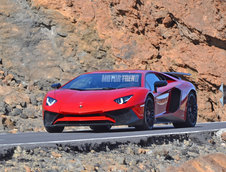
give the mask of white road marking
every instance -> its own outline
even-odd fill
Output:
[[[126,136],[119,136],[113,137],[97,138],[82,139],[74,140],[70,140],[54,141],[50,141],[36,142],[20,143],[4,144],[0,144],[0,148],[2,146],[17,146],[26,145],[43,144],[52,144],[61,143],[76,142],[93,141],[109,140],[122,139],[131,138],[146,137],[155,136],[170,135],[177,134],[175,135],[182,134],[186,134],[197,133],[206,132],[217,131],[220,129],[215,129],[211,130],[207,130],[191,131],[179,132],[171,133],[167,133],[151,134],[138,135]]]
[[[214,123],[212,124],[222,123],[226,123],[226,121],[221,121],[223,122],[206,122],[196,123],[199,124],[211,124]]]

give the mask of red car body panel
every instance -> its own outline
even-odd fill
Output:
[[[143,119],[145,99],[150,96],[154,99],[155,109],[155,114],[156,122],[164,122],[185,121],[186,119],[187,98],[190,91],[195,91],[195,87],[189,82],[181,80],[166,74],[152,71],[138,70],[128,70],[126,71],[102,71],[87,73],[85,74],[98,73],[112,73],[116,72],[125,73],[139,73],[142,75],[141,80],[141,87],[134,87],[111,90],[95,90],[83,91],[64,89],[53,90],[47,93],[43,101],[43,118],[45,121],[45,116],[49,115],[48,120],[48,125],[54,126],[61,125],[66,126],[75,125],[100,125],[104,124],[117,125],[134,125]],[[149,73],[164,75],[167,79],[167,86],[159,87],[157,92],[152,91],[144,86],[146,81],[145,77]],[[123,104],[117,104],[114,100],[121,97],[127,96],[129,95],[133,95],[127,103]],[[46,105],[46,100],[48,96],[57,100],[57,102],[51,106]],[[178,99],[179,103],[178,108],[174,108],[175,104],[173,102]],[[54,117],[54,115],[59,117]]]

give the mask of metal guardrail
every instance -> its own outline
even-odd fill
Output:
[[[226,105],[226,85],[225,85],[222,83],[219,89],[223,94],[223,95],[220,99],[221,104],[224,106],[225,103]]]

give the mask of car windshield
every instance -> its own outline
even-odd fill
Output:
[[[90,74],[87,74],[81,75],[73,80],[62,87],[64,89],[83,90],[107,90],[124,88],[133,87],[140,87],[141,85],[141,74],[137,73],[94,73]]]

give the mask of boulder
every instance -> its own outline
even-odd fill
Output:
[[[226,165],[225,161],[226,155],[222,153],[212,153],[214,154],[205,155],[207,156],[202,156],[198,158],[191,160],[188,161],[184,163],[178,167],[170,167],[167,169],[165,170],[168,172],[173,172],[177,171],[184,172],[202,172],[207,170],[208,168],[208,171],[218,172],[221,171],[225,171],[226,167]]]

